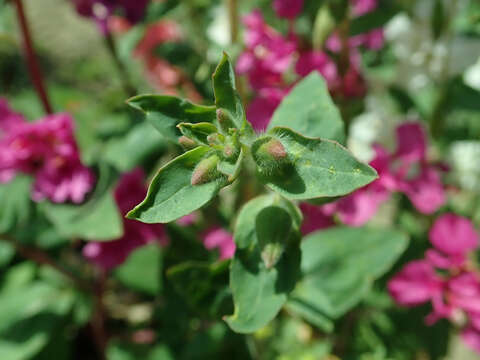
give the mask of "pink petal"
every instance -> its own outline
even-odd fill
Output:
[[[437,218],[429,233],[429,239],[435,248],[448,255],[462,255],[478,247],[478,235],[475,230],[472,223],[468,219],[452,213],[448,213]]]
[[[279,17],[283,17],[289,19],[293,19],[299,15],[302,10],[303,6],[303,0],[274,0],[273,7]]]

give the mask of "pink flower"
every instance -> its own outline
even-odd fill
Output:
[[[330,227],[334,225],[333,217],[332,216],[332,212],[328,206],[318,206],[312,205],[308,203],[301,203],[299,207],[303,214],[304,218],[302,223],[301,230],[302,234],[306,235],[312,232]]]
[[[244,17],[244,22],[246,26],[245,38],[246,50],[240,55],[236,69],[239,74],[246,74],[252,87],[257,90],[262,88],[283,85],[283,74],[291,65],[296,47],[296,40],[285,38],[264,22],[262,14],[257,10]]]
[[[378,183],[374,183],[362,189],[358,190],[346,197],[339,200],[336,204],[336,208],[339,219],[345,224],[353,227],[362,226],[372,218],[377,212],[381,204],[382,204],[390,198],[390,192]]]
[[[467,327],[462,331],[461,336],[462,339],[470,348],[478,353],[480,353],[480,330],[473,327]]]
[[[273,4],[273,8],[279,17],[283,17],[289,19],[293,19],[301,13],[303,6],[304,0],[275,0]]]
[[[219,259],[222,260],[232,258],[236,250],[236,246],[230,233],[223,229],[218,227],[213,227],[206,232],[203,237],[203,242],[206,249],[210,250],[218,248],[220,255]]]
[[[388,290],[397,303],[407,306],[413,306],[421,304],[431,300],[437,297],[441,297],[443,285],[442,280],[436,275],[433,267],[429,262],[422,260],[417,260],[409,263],[397,274],[388,282]]]
[[[116,12],[120,12],[130,23],[137,23],[143,18],[145,10],[150,0],[73,0],[74,4],[79,15],[92,18],[96,20],[101,31],[105,33],[108,31],[108,18]]]
[[[339,80],[338,75],[337,68],[335,64],[329,57],[326,53],[319,51],[308,51],[301,54],[295,66],[295,70],[300,76],[305,77],[311,72],[316,70],[324,77],[327,83],[330,90],[335,89],[338,85]]]
[[[121,238],[107,242],[89,242],[83,249],[83,255],[89,260],[105,270],[109,270],[123,263],[132,251],[141,246],[156,240],[162,245],[166,245],[168,242],[163,224],[148,224],[124,218],[123,219],[124,234]],[[123,175],[117,184],[114,195],[118,207],[122,215],[125,215],[130,209],[143,200],[147,191],[144,181],[144,174],[142,170],[138,168],[131,172]]]
[[[76,143],[73,134],[73,119],[67,114],[57,114],[51,115],[32,123],[26,122],[20,115],[10,112],[4,101],[0,111],[0,122],[2,128],[5,132],[0,139],[0,181],[8,181],[18,172],[26,173],[35,177],[32,194],[33,200],[38,201],[47,198],[54,202],[65,202],[70,200],[76,203],[82,202],[87,194],[93,187],[95,178],[92,172],[82,165]]]
[[[378,7],[378,0],[351,0],[351,3],[353,7],[353,14],[356,16],[360,16],[370,12],[374,10]]]
[[[477,248],[479,239],[478,235],[475,230],[472,223],[468,219],[452,213],[448,213],[438,217],[429,232],[429,237],[431,242],[435,248],[447,255],[464,255],[472,250]]]
[[[275,110],[287,94],[289,90],[274,88],[265,88],[260,90],[257,97],[251,101],[247,109],[247,118],[257,132],[263,131],[266,129]]]

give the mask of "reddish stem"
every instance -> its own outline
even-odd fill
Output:
[[[23,47],[31,79],[45,111],[48,115],[53,112],[50,104],[40,68],[34,51],[30,32],[23,5],[22,0],[14,0],[14,4],[16,5],[17,18],[21,29],[23,40]]]

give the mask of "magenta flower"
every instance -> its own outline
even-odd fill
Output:
[[[409,262],[387,285],[391,295],[398,304],[412,306],[431,301],[433,311],[425,318],[426,324],[431,325],[440,319],[445,318],[463,327],[462,337],[466,344],[480,353],[480,276],[474,264],[466,261],[468,255],[478,247],[478,235],[469,220],[455,214],[447,213],[438,218],[433,225],[429,233],[429,237],[434,248],[426,251],[426,259]],[[441,278],[436,272],[438,268],[443,269]]]
[[[247,109],[247,118],[257,132],[264,131],[267,127],[274,112],[277,107],[288,93],[288,89],[270,88],[264,88],[259,91],[257,96],[249,105]]]
[[[295,66],[296,73],[302,77],[306,76],[311,72],[316,70],[324,77],[330,90],[337,88],[339,83],[339,77],[336,65],[330,58],[326,53],[319,51],[308,51],[301,54]]]
[[[312,205],[308,203],[301,203],[299,207],[303,214],[304,219],[302,223],[301,230],[302,234],[306,235],[312,232],[330,227],[334,225],[332,214],[332,208],[327,205],[323,206],[318,206]]]
[[[0,106],[0,127],[4,133],[0,135],[0,181],[5,182],[10,180],[18,173],[24,173],[35,177],[33,188],[32,197],[36,202],[46,198],[54,202],[62,202],[71,201],[77,203],[81,203],[94,185],[95,178],[91,170],[83,166],[73,134],[73,121],[69,114],[57,114],[51,115],[32,123],[26,122],[21,115],[11,111],[3,100]]]
[[[304,0],[274,0],[273,7],[275,11],[279,17],[283,17],[289,19],[293,19],[301,13],[303,6]]]
[[[471,222],[465,218],[451,213],[447,213],[438,218],[433,225],[429,233],[429,237],[430,241],[435,248],[427,251],[427,258],[436,266],[440,268],[450,268],[456,266],[460,266],[465,262],[467,253],[477,248],[479,238]]]
[[[108,21],[112,14],[118,13],[127,19],[130,23],[137,23],[143,18],[146,8],[150,0],[73,0],[75,6],[78,14],[85,17],[94,18],[103,34],[109,32],[108,25]]]
[[[378,0],[351,0],[352,10],[354,15],[356,16],[360,16],[370,12],[374,10],[378,7]]]
[[[236,69],[239,74],[246,74],[252,87],[257,90],[264,88],[272,87],[283,86],[283,73],[291,66],[293,59],[293,55],[296,49],[296,43],[295,39],[287,39],[270,27],[264,22],[262,14],[257,10],[244,17],[244,23],[246,27],[245,39],[246,49],[240,56],[238,60]]]
[[[124,218],[123,219],[124,234],[121,238],[107,242],[89,242],[83,249],[83,255],[89,260],[105,270],[109,270],[123,263],[132,251],[141,246],[156,240],[162,245],[166,245],[168,242],[163,224],[148,224]],[[147,190],[144,180],[144,174],[142,170],[138,168],[128,173],[123,175],[117,184],[114,195],[118,207],[121,214],[124,215],[133,207],[143,200],[146,194]]]
[[[408,306],[414,306],[433,300],[434,298],[441,297],[443,289],[443,284],[442,279],[437,276],[433,267],[430,263],[424,260],[417,260],[409,263],[397,274],[388,282],[388,289],[391,295],[398,304]]]
[[[218,248],[220,254],[219,259],[222,260],[232,258],[236,250],[236,246],[232,236],[230,233],[223,229],[218,227],[213,227],[206,231],[203,237],[203,243],[206,249],[211,250]]]

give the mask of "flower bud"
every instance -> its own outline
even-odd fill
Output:
[[[184,148],[187,150],[193,149],[194,148],[198,146],[196,142],[193,140],[185,136],[181,136],[178,140],[179,144]]]
[[[193,172],[191,179],[191,185],[198,185],[206,183],[216,178],[219,174],[217,170],[217,166],[219,159],[217,155],[213,155],[200,161],[197,165]]]
[[[220,126],[222,130],[228,132],[228,130],[235,127],[233,120],[231,116],[227,110],[220,108],[216,110],[217,119]]]

